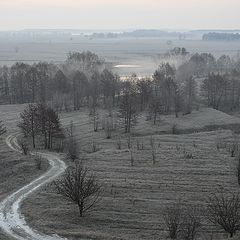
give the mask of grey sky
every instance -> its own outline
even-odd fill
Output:
[[[239,12],[240,8],[240,0],[120,0],[27,0],[0,0],[0,30],[15,30],[29,28],[61,28],[96,29],[141,28],[156,28],[161,29],[165,28],[178,29],[201,29],[205,28],[212,29],[240,29],[240,16]]]

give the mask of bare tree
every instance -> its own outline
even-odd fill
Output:
[[[196,239],[200,229],[201,225],[201,221],[197,208],[193,207],[188,207],[185,211],[183,224],[181,232],[181,235],[184,240],[194,240]]]
[[[137,87],[140,97],[140,101],[141,111],[143,111],[146,105],[149,101],[151,95],[152,89],[152,83],[151,79],[147,78],[144,78],[137,81]]]
[[[137,114],[137,95],[136,86],[134,82],[134,81],[129,80],[124,83],[123,92],[119,108],[119,117],[123,119],[124,123],[125,134],[126,133],[130,133],[131,131],[132,125],[136,122]]]
[[[158,115],[161,115],[159,114],[163,113],[163,106],[161,105],[161,101],[160,97],[156,96],[153,96],[150,101],[149,108],[149,113],[151,120],[153,117],[153,121],[154,125],[156,124]]]
[[[30,136],[32,139],[32,145],[34,149],[36,147],[35,142],[35,140],[36,136],[40,129],[38,118],[38,109],[36,105],[30,104],[29,104],[27,108],[20,114],[21,121],[18,124],[18,126],[26,137]]]
[[[113,118],[111,117],[107,117],[109,118],[106,118],[104,122],[105,128],[106,138],[109,139],[111,138],[113,129]]]
[[[164,211],[163,218],[169,234],[169,237],[172,239],[177,239],[180,233],[183,222],[183,210],[180,204],[178,203],[179,204],[174,204],[171,206],[167,207]]]
[[[57,193],[63,196],[63,197],[77,205],[79,209],[79,214],[81,218],[84,213],[92,209],[95,204],[99,201],[100,194],[102,189],[100,185],[93,174],[89,170],[89,169],[83,166],[82,163],[76,163],[74,167],[69,167],[66,171],[62,179],[54,182]]]
[[[48,149],[52,149],[53,145],[53,139],[55,135],[60,134],[61,136],[62,132],[62,131],[59,117],[57,113],[52,108],[48,107],[47,106],[45,113],[45,117],[46,123],[45,121],[46,126],[45,131],[46,141],[46,145]]]
[[[240,197],[239,193],[234,193],[227,195],[222,193],[220,194],[213,194],[209,197],[208,210],[208,218],[212,223],[216,224],[229,234],[231,238],[236,234],[236,232],[240,230]]]
[[[193,77],[191,76],[190,78],[186,79],[183,86],[183,90],[184,106],[184,114],[190,114],[192,112],[194,103],[196,99],[196,88],[197,86],[195,81]]]
[[[222,76],[218,74],[209,74],[208,78],[205,79],[202,86],[202,90],[204,95],[207,99],[208,106],[212,106],[213,108],[218,110],[220,105],[223,98],[227,83],[225,76]]]

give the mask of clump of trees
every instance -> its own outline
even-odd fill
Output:
[[[45,149],[52,149],[53,147],[53,142],[54,138],[62,138],[63,134],[58,114],[50,107],[43,104],[29,104],[20,115],[20,121],[18,124],[18,126],[22,132],[25,138],[26,137],[30,137],[32,141],[32,147],[35,148],[36,146],[36,137],[43,139]]]
[[[77,205],[79,210],[79,217],[83,217],[85,213],[91,210],[97,204],[100,199],[100,195],[102,188],[100,184],[96,178],[93,173],[90,172],[88,168],[83,165],[84,164],[77,162],[74,167],[69,167],[62,178],[54,182],[55,188],[57,193],[61,195],[69,201]]]
[[[135,74],[124,78],[124,79],[113,73],[107,63],[97,55],[89,51],[80,53],[77,52],[69,53],[65,62],[58,66],[53,64],[45,63],[38,63],[30,65],[23,63],[17,63],[10,67],[0,67],[0,101],[7,103],[26,103],[46,105],[50,106],[58,113],[62,111],[78,110],[82,107],[88,107],[91,114],[93,125],[93,131],[99,131],[99,108],[106,108],[110,113],[113,109],[117,111],[122,123],[123,128],[126,133],[130,133],[141,112],[148,112],[147,120],[152,120],[153,124],[157,124],[161,114],[175,114],[176,118],[181,114],[189,114],[200,105],[205,104],[210,107],[217,109],[235,110],[239,108],[240,96],[240,60],[224,55],[216,59],[212,54],[206,53],[186,54],[184,49],[184,62],[176,68],[175,66],[167,62],[161,63],[151,77],[140,78]],[[110,123],[106,129],[106,137],[111,138],[112,127]],[[45,140],[47,147],[51,146],[51,140],[46,136]],[[27,135],[32,135],[34,145],[34,132],[29,129]],[[175,49],[174,51],[181,53],[182,49]],[[34,114],[29,118],[33,121]]]

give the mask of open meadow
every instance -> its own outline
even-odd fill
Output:
[[[98,132],[93,132],[92,122],[87,109],[71,113],[62,114],[61,118],[64,126],[69,125],[72,121],[74,125],[74,134],[81,147],[81,156],[87,166],[93,171],[104,186],[101,202],[95,209],[79,220],[76,207],[62,198],[53,191],[51,185],[46,186],[25,200],[22,207],[22,212],[31,226],[46,233],[56,233],[69,239],[166,239],[162,215],[164,208],[170,204],[180,200],[186,205],[193,205],[202,208],[201,212],[204,216],[204,206],[209,195],[214,192],[222,190],[238,190],[237,173],[236,175],[237,164],[236,159],[231,156],[229,149],[234,140],[231,129],[233,125],[236,126],[240,123],[239,119],[218,111],[205,108],[195,111],[191,116],[180,116],[178,122],[178,130],[187,130],[183,123],[191,129],[191,133],[185,134],[163,134],[162,130],[170,129],[176,120],[171,116],[164,117],[154,127],[142,117],[135,128],[131,138],[131,149],[128,148],[129,138],[120,131],[113,132],[112,139],[106,139],[105,131],[100,128]],[[203,218],[203,226],[201,239],[208,239],[212,236],[216,239],[221,239],[223,235],[219,229],[213,226]],[[156,158],[153,163],[150,144],[152,138],[156,147]],[[203,126],[215,126],[210,132]],[[216,130],[216,126],[224,126],[225,130]],[[137,143],[144,146],[137,149]],[[121,141],[121,149],[117,146]],[[93,152],[92,144],[96,145]],[[142,128],[142,124],[147,125]]]

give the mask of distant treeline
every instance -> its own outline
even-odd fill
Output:
[[[183,35],[179,32],[171,32],[159,30],[148,30],[145,29],[141,30],[136,30],[127,32],[117,33],[111,33],[113,32],[105,33],[93,33],[91,36],[91,37],[96,38],[111,38],[124,37],[143,38],[148,38],[148,37],[152,38],[161,37],[165,37],[170,38],[168,37],[173,37],[177,38]]]
[[[75,53],[69,53],[65,62],[59,66],[51,63],[41,62],[30,65],[25,63],[18,62],[10,67],[4,66],[0,67],[0,103],[5,104],[39,103],[49,105],[58,112],[65,111],[78,110],[82,107],[90,107],[92,113],[96,114],[96,108],[101,107],[109,109],[116,108],[120,109],[120,115],[131,118],[140,111],[148,111],[155,123],[159,114],[166,114],[175,113],[176,117],[179,113],[188,114],[199,105],[205,104],[216,109],[221,109],[236,110],[240,108],[240,60],[224,55],[217,59],[211,54],[207,53],[197,54],[190,54],[183,48],[175,48],[173,56],[182,56],[185,60],[178,68],[166,62],[161,63],[151,77],[139,78],[135,73],[122,80],[116,73],[115,75],[105,61],[95,54],[90,52]],[[125,119],[125,122],[129,124],[131,120]],[[130,131],[127,126],[126,131]]]
[[[222,33],[213,32],[205,34],[204,34],[202,38],[205,41],[240,41],[240,34],[238,33]]]

